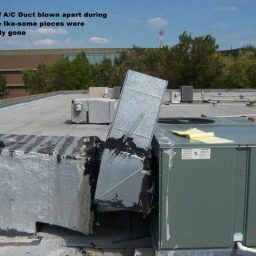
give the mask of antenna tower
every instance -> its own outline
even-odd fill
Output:
[[[159,33],[160,44],[160,48],[164,47],[163,46],[163,45],[164,31],[163,33],[162,29]]]

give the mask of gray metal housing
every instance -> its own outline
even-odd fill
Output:
[[[152,220],[154,243],[157,250],[164,251],[162,255],[231,255],[232,250],[235,246],[235,241],[240,241],[248,247],[256,247],[256,160],[256,124],[244,118],[221,118],[199,119],[179,118],[175,121],[171,119],[165,123],[158,124],[155,134],[154,147],[154,153],[158,160],[158,204]],[[210,144],[177,136],[171,133],[174,130],[185,130],[190,128],[198,128],[206,132],[214,132],[215,136],[233,141],[229,143]]]
[[[193,102],[193,86],[187,85],[184,85],[180,86],[181,97],[181,101],[184,102]]]
[[[154,129],[163,96],[167,85],[167,81],[129,70],[127,73],[119,103],[115,117],[107,139],[103,155],[98,178],[95,199],[100,205],[111,208],[122,209],[141,210],[145,212],[149,211],[148,200],[149,196],[151,171],[147,165],[148,159],[148,150],[151,144]]]

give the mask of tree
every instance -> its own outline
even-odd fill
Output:
[[[6,80],[4,76],[0,73],[0,97],[2,98],[7,94],[8,90],[8,89],[6,85]]]
[[[62,90],[72,90],[73,88],[73,84],[71,70],[71,63],[69,60],[65,59],[63,60],[61,60],[52,66],[53,78],[53,88],[55,91]]]
[[[94,68],[94,83],[97,85],[95,86],[112,87],[115,85],[115,72],[116,72],[115,68],[112,63],[110,59],[103,59],[103,60],[100,64],[96,64]]]
[[[37,70],[32,70],[30,69],[23,72],[23,80],[25,85],[29,90],[31,94],[42,93],[48,92],[53,90],[53,75],[52,71],[50,67],[44,64],[39,64]]]
[[[94,65],[89,63],[84,52],[78,54],[73,61],[66,60],[62,60],[50,67],[43,64],[38,66],[38,70],[28,70],[24,72],[24,82],[32,93],[36,93],[57,90],[76,90],[87,89],[91,86],[106,86],[111,87],[115,85],[122,85],[126,73],[129,68],[146,74],[155,76],[169,81],[169,87],[176,88],[182,85],[190,84],[197,88],[235,88],[256,87],[256,50],[252,45],[241,51],[238,56],[222,55],[218,52],[218,45],[214,37],[210,35],[193,37],[186,32],[180,34],[178,44],[171,47],[167,47],[147,49],[134,46],[131,50],[121,53],[119,57],[115,59],[113,64],[110,59],[104,59],[101,63]]]
[[[145,67],[145,71],[146,73],[154,76],[158,76],[160,78],[164,78],[166,79],[168,75],[167,59],[168,57],[169,49],[166,45],[165,47],[159,48],[149,49],[149,50],[145,52],[144,63]]]
[[[70,71],[72,83],[72,89],[77,89],[75,90],[82,89],[87,89],[92,86],[94,86],[93,74],[92,69],[92,65],[90,65],[87,58],[86,57],[85,53],[81,52],[83,53],[77,55],[75,59],[75,60],[72,61],[70,67]]]
[[[27,70],[23,72],[23,79],[25,86],[29,89],[31,94],[42,93],[51,91],[66,90],[75,90],[86,89],[94,85],[92,70],[92,67],[89,63],[84,53],[82,53],[77,55],[75,60],[69,61],[65,59],[58,62],[52,66],[48,66],[44,64],[38,65],[37,70]]]
[[[220,57],[217,52],[218,46],[215,41],[213,37],[209,35],[205,36],[193,37],[185,32],[179,37],[179,43],[171,48],[169,54],[167,62],[168,69],[170,70],[168,76],[169,81],[176,87],[183,84],[192,84],[196,88],[200,88],[211,87],[213,82],[215,78],[221,74],[221,66]]]
[[[232,88],[241,88],[256,87],[256,52],[252,51],[248,50],[250,51],[246,51],[240,55],[235,59],[230,71],[229,75],[227,78],[227,82],[229,87]]]
[[[232,68],[233,68],[234,62],[235,60],[233,56],[231,55],[222,55],[218,54],[221,69],[221,73],[216,77],[214,79],[212,82],[211,88],[229,88],[230,86],[229,80]]]
[[[127,52],[125,52],[121,55],[119,60],[119,64],[124,65],[125,69],[132,69],[139,72],[143,72],[146,73],[146,68],[144,59],[147,50],[143,48],[135,46],[133,46],[133,48]]]

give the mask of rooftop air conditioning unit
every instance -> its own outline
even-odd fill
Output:
[[[248,247],[256,247],[256,160],[256,123],[244,118],[236,118],[172,118],[160,120],[155,131],[155,138],[153,142],[153,154],[157,162],[156,174],[158,178],[158,184],[155,210],[152,223],[155,248],[160,251],[160,255],[183,255],[231,255],[238,241]],[[207,137],[194,137],[191,128],[196,128],[203,134],[207,133]],[[184,137],[173,134],[174,131],[181,133],[185,131],[188,135]]]
[[[184,85],[180,86],[181,97],[181,101],[184,102],[193,102],[193,86],[187,85]]]
[[[111,123],[113,119],[114,114],[117,106],[117,101],[113,100],[115,99],[103,98],[96,98],[94,99],[88,99],[89,117],[89,123],[99,123],[97,124],[106,123]]]
[[[181,101],[181,93],[177,91],[171,91],[171,103],[180,103]]]
[[[71,103],[71,121],[74,123],[88,123],[88,99],[73,99]]]

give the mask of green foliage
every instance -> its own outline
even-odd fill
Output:
[[[71,62],[71,72],[72,76],[71,76],[73,87],[72,85],[72,89],[88,89],[89,87],[94,85],[93,78],[92,68],[87,59],[84,53],[82,53],[78,55],[75,60]]]
[[[256,83],[255,85],[256,79],[256,53],[252,51],[247,51],[242,54],[238,56],[231,68],[231,70],[228,79],[229,87],[242,88],[252,87],[256,87]]]
[[[192,84],[196,88],[200,88],[211,87],[212,83],[215,79],[221,72],[220,60],[219,59],[220,57],[217,52],[218,46],[215,42],[215,39],[209,35],[192,38],[193,37],[185,32],[179,37],[179,43],[170,49],[169,56],[167,61],[169,70],[168,74],[168,78],[172,85],[172,87],[177,87],[183,84]]]
[[[139,72],[145,72],[145,57],[147,50],[142,48],[133,46],[133,48],[127,52],[125,52],[121,55],[119,64],[124,65],[125,68],[128,69],[130,68]]]
[[[161,78],[169,81],[169,87],[176,88],[182,85],[190,84],[197,88],[241,88],[252,87],[256,88],[256,51],[254,47],[249,45],[236,57],[229,55],[221,55],[218,51],[218,46],[214,38],[210,35],[193,37],[186,32],[180,35],[178,44],[171,47],[167,47],[146,49],[135,46],[128,51],[121,53],[119,58],[115,59],[113,64],[109,59],[105,59],[99,64],[93,65],[88,62],[85,53],[79,54],[74,61],[62,60],[50,67],[44,64],[39,65],[37,70],[26,70],[23,75],[24,82],[31,93],[36,93],[60,90],[87,89],[91,86],[105,86],[109,87],[122,85],[127,70],[130,69]]]
[[[104,59],[100,64],[94,65],[89,64],[85,54],[82,52],[81,54],[77,55],[76,59],[72,61],[65,59],[58,62],[50,67],[44,64],[38,65],[37,70],[27,70],[23,72],[23,80],[27,88],[32,94],[41,93],[52,91],[65,90],[76,90],[87,89],[92,86],[104,86],[111,87],[117,85],[121,85],[123,81],[124,75],[126,71],[123,65],[112,64],[112,62],[108,59]]]
[[[168,75],[167,63],[168,59],[169,49],[168,47],[162,47],[164,48],[154,49],[149,49],[146,53],[144,60],[144,64],[147,68],[149,74],[153,76],[157,76],[160,78],[166,78]]]
[[[50,67],[44,64],[39,64],[37,70],[27,70],[23,72],[23,79],[24,83],[29,90],[31,94],[42,93],[52,91],[65,90],[88,89],[89,87],[94,85],[92,67],[89,63],[84,53],[80,53],[75,60],[71,62],[66,59],[60,61]]]
[[[95,65],[94,70],[94,81],[96,86],[109,87],[113,87],[115,84],[115,70],[113,65],[112,64],[111,60],[107,59],[105,59],[99,64]]]
[[[27,70],[23,72],[23,79],[24,83],[29,90],[32,94],[48,92],[53,90],[53,86],[52,81],[53,83],[53,77],[52,68],[44,64],[39,64],[37,70]]]
[[[6,84],[6,80],[4,76],[0,73],[0,98],[4,97],[6,95],[8,90]]]
[[[256,88],[256,53],[250,50],[246,51],[244,50],[239,56],[235,58],[231,56],[221,56],[220,60],[222,69],[221,68],[221,73],[217,78],[215,82],[215,87],[218,88]]]
[[[53,80],[53,88],[56,90],[62,90],[64,87],[66,90],[70,90],[73,89],[72,75],[71,70],[71,62],[65,59],[58,62],[54,65],[52,66]]]

